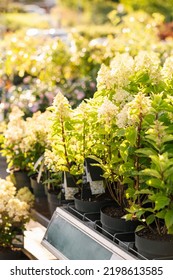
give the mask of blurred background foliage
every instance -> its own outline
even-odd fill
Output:
[[[127,52],[133,56],[137,54],[139,50],[153,50],[158,52],[163,62],[170,55],[172,55],[173,45],[172,41],[173,33],[172,12],[173,14],[173,0],[157,1],[148,0],[138,1],[122,0],[118,1],[88,0],[80,0],[24,1],[0,0],[0,75],[0,109],[6,116],[15,103],[22,108],[26,115],[31,115],[38,110],[44,111],[51,104],[54,97],[59,90],[68,98],[72,106],[76,107],[83,99],[92,97],[96,89],[97,74],[102,63],[108,65],[110,61],[118,52],[122,53]],[[25,9],[31,5],[39,4],[34,11]],[[56,34],[48,32],[55,28]]]

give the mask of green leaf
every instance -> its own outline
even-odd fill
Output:
[[[173,174],[173,167],[172,167],[168,169],[164,172],[164,177],[167,178]]]
[[[157,194],[153,195],[149,197],[151,200],[151,201],[155,202],[155,206],[154,210],[158,210],[162,209],[166,206],[169,205],[170,201],[170,199],[166,196],[160,194]]]
[[[126,163],[128,156],[128,149],[129,143],[127,141],[123,141],[119,147],[119,151],[122,158]]]
[[[165,143],[163,142],[173,141],[173,135],[167,135],[162,138],[162,142]]]
[[[146,175],[155,177],[159,179],[161,179],[161,176],[157,170],[153,169],[146,168],[148,169],[145,169],[141,171],[140,172],[141,175]]]
[[[146,218],[146,222],[148,226],[149,225],[154,222],[155,218],[155,216],[156,215],[152,214],[150,215]]]
[[[166,210],[167,209],[164,209],[162,210],[156,214],[156,217],[160,219],[164,219],[165,218]]]
[[[141,225],[137,226],[137,227],[135,231],[136,232],[140,231],[146,227],[147,226]]]
[[[126,131],[126,137],[130,144],[130,145],[135,146],[137,137],[137,132],[136,128],[132,126],[132,127],[127,128]]]
[[[160,188],[164,186],[164,182],[159,179],[155,178],[152,178],[148,180],[147,179],[146,184],[155,188]]]
[[[167,211],[165,217],[165,219],[166,227],[169,228],[172,226],[173,226],[173,209],[171,209]]]
[[[160,158],[156,155],[151,155],[150,157],[152,161],[156,166],[160,171],[161,166],[160,163]]]
[[[150,207],[146,208],[144,208],[145,210],[145,212],[149,212],[153,213],[154,211],[154,209]]]
[[[142,210],[140,210],[136,212],[136,216],[139,220],[141,217],[141,216],[147,211],[140,209]]]
[[[168,228],[168,234],[169,234],[173,235],[173,224],[172,226]]]
[[[156,155],[156,151],[152,149],[146,148],[140,148],[142,149],[138,149],[137,148],[136,153],[142,154],[147,156]]]
[[[153,191],[152,191],[148,189],[141,189],[143,190],[138,190],[134,193],[137,194],[153,194]]]
[[[128,222],[128,220],[132,220],[132,219],[134,215],[132,214],[127,214],[122,217],[127,220]]]

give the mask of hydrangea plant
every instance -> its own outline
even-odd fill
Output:
[[[47,111],[43,113],[38,112],[34,113],[32,117],[28,117],[26,120],[23,118],[24,114],[18,107],[14,107],[9,117],[9,121],[6,128],[3,133],[2,148],[1,153],[6,156],[9,168],[15,170],[19,170],[34,171],[34,164],[40,157],[44,152],[49,143],[47,139],[49,131],[49,122],[50,112]]]
[[[116,106],[115,112],[112,116],[109,130],[106,134],[106,122],[103,126],[102,131],[102,139],[98,146],[96,145],[96,150],[102,148],[104,152],[108,149],[106,144],[110,143],[109,148],[111,152],[111,157],[100,156],[97,152],[97,157],[100,158],[100,163],[104,171],[104,176],[108,179],[116,182],[121,181],[121,184],[127,184],[123,193],[119,186],[113,188],[116,194],[120,192],[128,203],[124,211],[130,211],[126,216],[127,219],[139,219],[142,223],[138,230],[146,226],[152,231],[161,235],[167,233],[172,234],[173,223],[172,218],[172,142],[173,138],[172,133],[172,84],[173,80],[172,75],[172,56],[168,57],[163,64],[157,53],[144,51],[140,51],[135,57],[125,54],[118,54],[108,66],[102,65],[98,75],[98,90],[94,97],[104,100],[99,109],[101,112],[106,98]],[[107,107],[110,115],[112,111],[113,105],[109,104]],[[111,142],[106,140],[110,132],[112,136]],[[110,148],[113,144],[117,149],[111,151]],[[105,167],[109,164],[108,173]]]
[[[0,246],[5,247],[13,247],[15,239],[17,239],[17,236],[23,234],[25,229],[26,223],[29,222],[31,215],[30,211],[33,205],[34,200],[33,196],[27,187],[22,188],[17,192],[12,182],[0,178],[0,202],[1,200],[0,207]]]

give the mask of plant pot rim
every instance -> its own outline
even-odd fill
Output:
[[[78,193],[75,193],[74,198],[81,201],[86,202],[94,202],[92,203],[101,201],[105,200],[104,201],[109,203],[109,200],[111,203],[111,199],[107,197],[108,198],[105,197],[104,199],[100,199],[90,200],[92,201],[88,200],[82,200],[80,197],[80,192],[76,192]],[[105,194],[103,193],[101,194],[93,194],[92,197],[93,199],[98,196],[99,197],[100,196],[101,197]]]
[[[148,230],[148,229],[147,227],[148,232],[152,233],[151,234],[150,236],[147,236],[147,232],[145,232],[147,230],[145,228],[139,231],[135,232],[135,236],[139,239],[143,239],[152,241],[153,242],[163,242],[172,244],[173,242],[173,235],[169,234],[162,235],[156,234],[155,234]],[[145,233],[141,234],[143,232]]]

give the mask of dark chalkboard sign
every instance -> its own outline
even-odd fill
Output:
[[[89,236],[61,217],[60,216],[56,216],[49,225],[45,238],[48,243],[56,249],[64,256],[68,259],[73,260],[106,260],[111,258],[112,252],[107,249]]]

